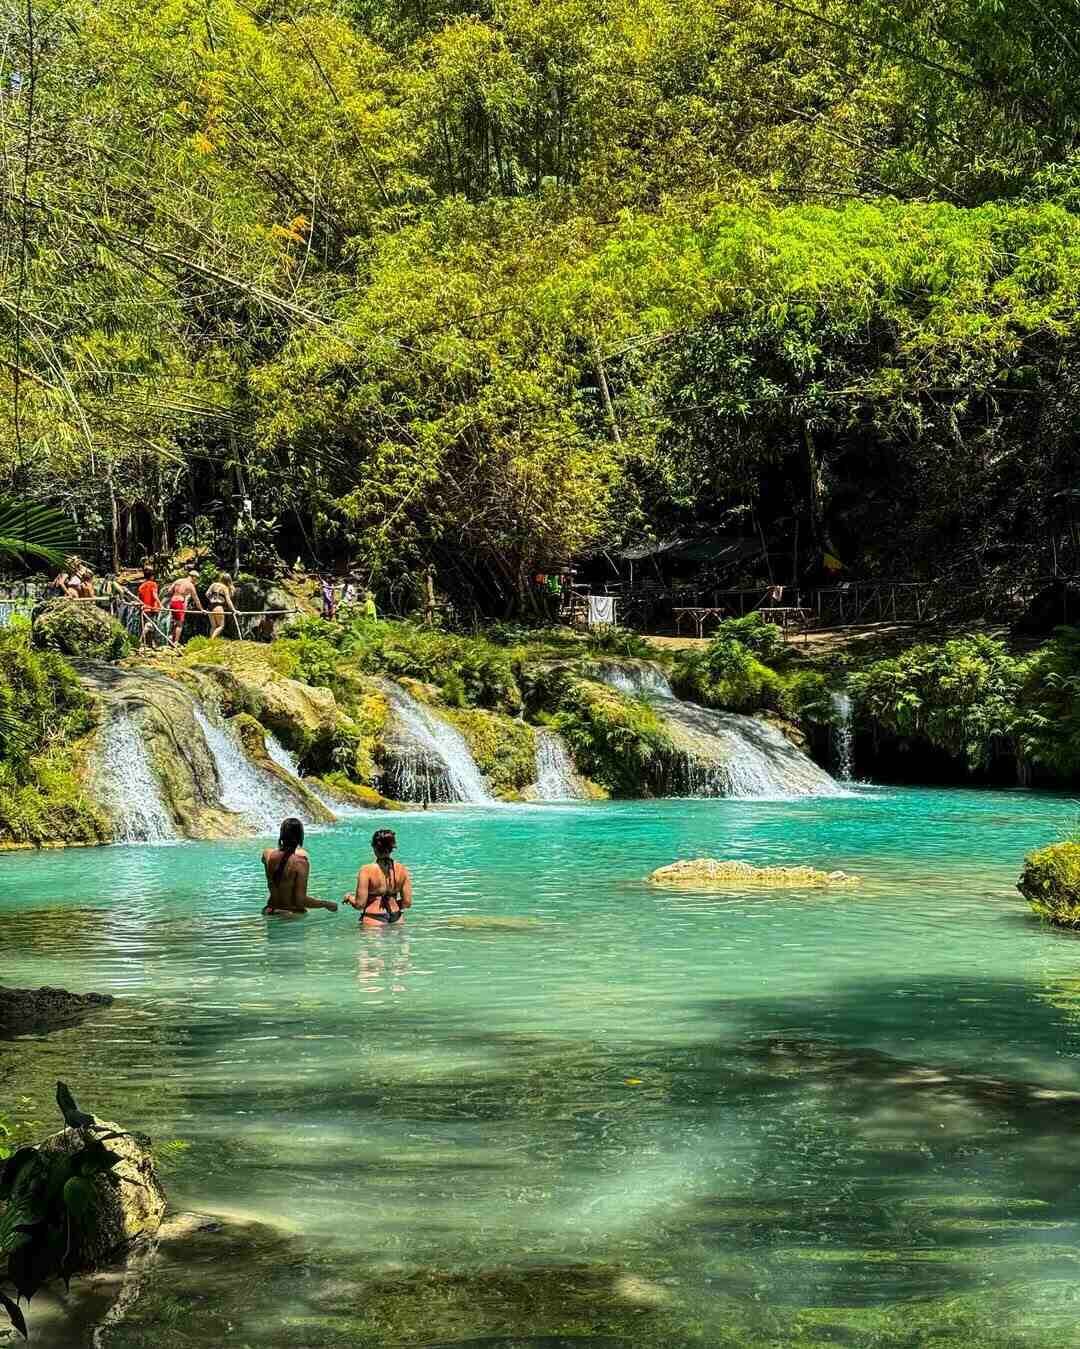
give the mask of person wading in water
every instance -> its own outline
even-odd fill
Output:
[[[307,896],[307,885],[310,869],[310,859],[303,848],[304,830],[302,822],[293,816],[282,821],[277,848],[264,850],[261,856],[269,889],[269,897],[262,913],[301,916],[309,909],[317,908],[337,912],[337,903]]]
[[[404,921],[404,910],[412,905],[412,879],[408,868],[403,863],[393,861],[392,853],[396,847],[396,837],[390,829],[380,829],[372,836],[372,846],[376,862],[363,865],[358,872],[356,890],[344,897],[344,903],[360,911],[362,925],[371,927],[390,926]]]

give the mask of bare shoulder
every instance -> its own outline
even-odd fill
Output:
[[[394,863],[396,871],[406,877],[411,876],[410,868],[403,862],[397,859],[395,859]]]

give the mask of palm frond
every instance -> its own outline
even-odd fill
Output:
[[[69,517],[59,510],[37,503],[24,503],[0,496],[0,557],[34,557],[58,564],[78,546],[73,524]]]

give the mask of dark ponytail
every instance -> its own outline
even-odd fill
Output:
[[[304,839],[304,830],[302,822],[293,816],[284,820],[280,828],[278,846],[282,854],[274,873],[273,880],[275,884],[281,880],[290,858],[303,843]]]
[[[395,870],[392,853],[396,846],[396,836],[392,830],[383,828],[376,831],[372,837],[371,843],[377,863],[385,878],[388,891],[394,889],[395,875]]]

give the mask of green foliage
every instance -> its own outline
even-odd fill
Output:
[[[1080,842],[1071,841],[1054,844],[1033,852],[1025,860],[1018,887],[1036,913],[1057,925],[1075,928],[1080,927]]]
[[[611,624],[589,630],[584,643],[586,651],[591,655],[638,659],[655,660],[657,655],[656,649],[635,632]]]
[[[402,622],[368,621],[359,618],[343,629],[339,644],[340,655],[363,672],[410,678],[450,689],[452,705],[468,705],[515,713],[521,709],[521,696],[510,652],[481,637],[464,637]]]
[[[1063,627],[1029,659],[1025,666],[1019,731],[1023,755],[1034,763],[1045,766],[1062,778],[1075,778],[1080,772],[1080,628]]]
[[[713,639],[706,648],[683,653],[675,669],[676,688],[691,699],[707,706],[740,712],[780,708],[783,684],[779,675],[755,656],[750,649],[734,637],[721,635]]]
[[[27,627],[0,630],[0,843],[37,844],[48,841],[101,842],[111,837],[110,825],[82,788],[82,739],[94,726],[93,706],[70,666],[56,653],[32,649]]]
[[[967,636],[936,645],[924,644],[912,647],[894,659],[880,661],[849,677],[849,688],[861,716],[901,740],[922,741],[962,761],[971,772],[988,767],[996,753],[1017,751],[1019,703],[1024,680],[1024,664],[1011,656],[1002,642],[983,636]]]
[[[566,670],[553,670],[540,677],[533,686],[533,697],[549,712],[551,726],[565,737],[577,767],[584,775],[616,796],[634,797],[650,795],[662,778],[665,765],[675,748],[661,718],[647,702],[626,696],[612,687],[582,678]]]
[[[74,551],[77,542],[71,518],[61,512],[25,498],[19,501],[0,496],[0,559],[39,559],[59,565],[63,562],[65,555]]]

